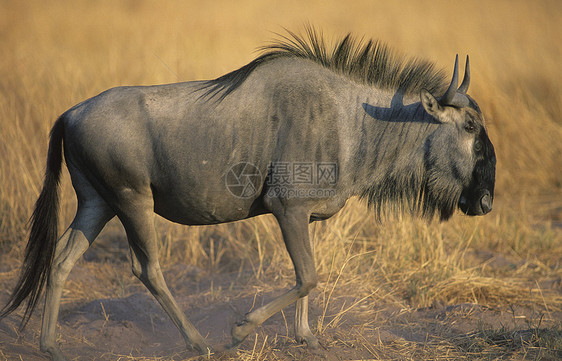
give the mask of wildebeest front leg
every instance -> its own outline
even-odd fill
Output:
[[[272,207],[272,211],[278,222],[282,232],[284,241],[294,266],[296,275],[296,285],[289,291],[265,305],[247,314],[244,320],[234,326],[232,332],[232,342],[231,347],[236,347],[246,338],[251,331],[273,315],[294,302],[308,294],[310,290],[316,286],[317,278],[312,251],[308,234],[308,228],[309,214],[305,209],[296,207],[294,208],[286,208],[281,206],[281,202],[277,201],[278,207]]]
[[[294,319],[295,338],[298,343],[306,343],[309,347],[313,348],[317,348],[320,346],[316,337],[312,333],[309,326],[308,319],[308,296],[298,299],[296,303],[295,320]]]

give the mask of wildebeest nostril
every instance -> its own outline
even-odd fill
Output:
[[[492,200],[489,194],[487,193],[481,198],[480,203],[483,214],[485,214],[491,211],[492,209]]]

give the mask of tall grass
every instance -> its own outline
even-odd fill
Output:
[[[351,292],[360,299],[391,300],[413,306],[426,306],[436,302],[480,302],[490,304],[537,302],[537,291],[528,292],[528,281],[534,277],[560,277],[562,184],[562,73],[560,69],[562,34],[560,23],[562,5],[555,1],[468,1],[457,5],[443,0],[426,4],[415,1],[374,3],[370,1],[338,2],[256,2],[249,1],[219,1],[202,3],[195,1],[148,2],[76,1],[70,2],[10,1],[0,2],[0,153],[0,248],[20,257],[25,242],[27,220],[40,189],[45,163],[48,133],[56,117],[71,106],[112,86],[163,83],[216,77],[247,63],[255,56],[254,49],[266,43],[284,27],[298,31],[307,20],[322,29],[328,40],[348,32],[384,40],[403,53],[429,58],[450,72],[455,53],[470,53],[472,68],[471,96],[477,99],[487,118],[489,133],[498,155],[496,210],[486,217],[474,219],[459,215],[446,224],[426,223],[406,217],[391,217],[380,224],[375,222],[364,205],[354,200],[333,219],[312,225],[311,231],[320,278],[318,302],[326,306],[337,296]],[[158,219],[162,264],[188,263],[210,272],[234,272],[248,269],[256,280],[278,280],[262,283],[265,290],[292,284],[293,275],[275,220],[267,215],[247,221],[209,227],[182,227]],[[69,224],[75,209],[75,200],[67,174],[62,184],[62,223]],[[493,260],[496,255],[507,255],[511,263],[504,269],[492,268],[475,255],[486,251]],[[550,307],[562,307],[559,297],[552,295]],[[319,329],[331,326],[320,320]]]

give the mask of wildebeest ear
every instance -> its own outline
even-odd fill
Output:
[[[438,120],[441,120],[441,115],[444,109],[439,103],[437,99],[428,91],[423,88],[420,93],[420,100],[423,106],[427,113],[431,115]]]

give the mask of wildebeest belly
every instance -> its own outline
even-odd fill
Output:
[[[189,189],[180,186],[176,187],[168,187],[161,189],[153,186],[152,188],[154,203],[154,209],[156,213],[171,221],[187,225],[200,225],[215,224],[240,220],[262,214],[267,213],[263,205],[261,196],[257,194],[253,197],[237,197],[228,191],[224,183],[210,181],[207,184]]]

